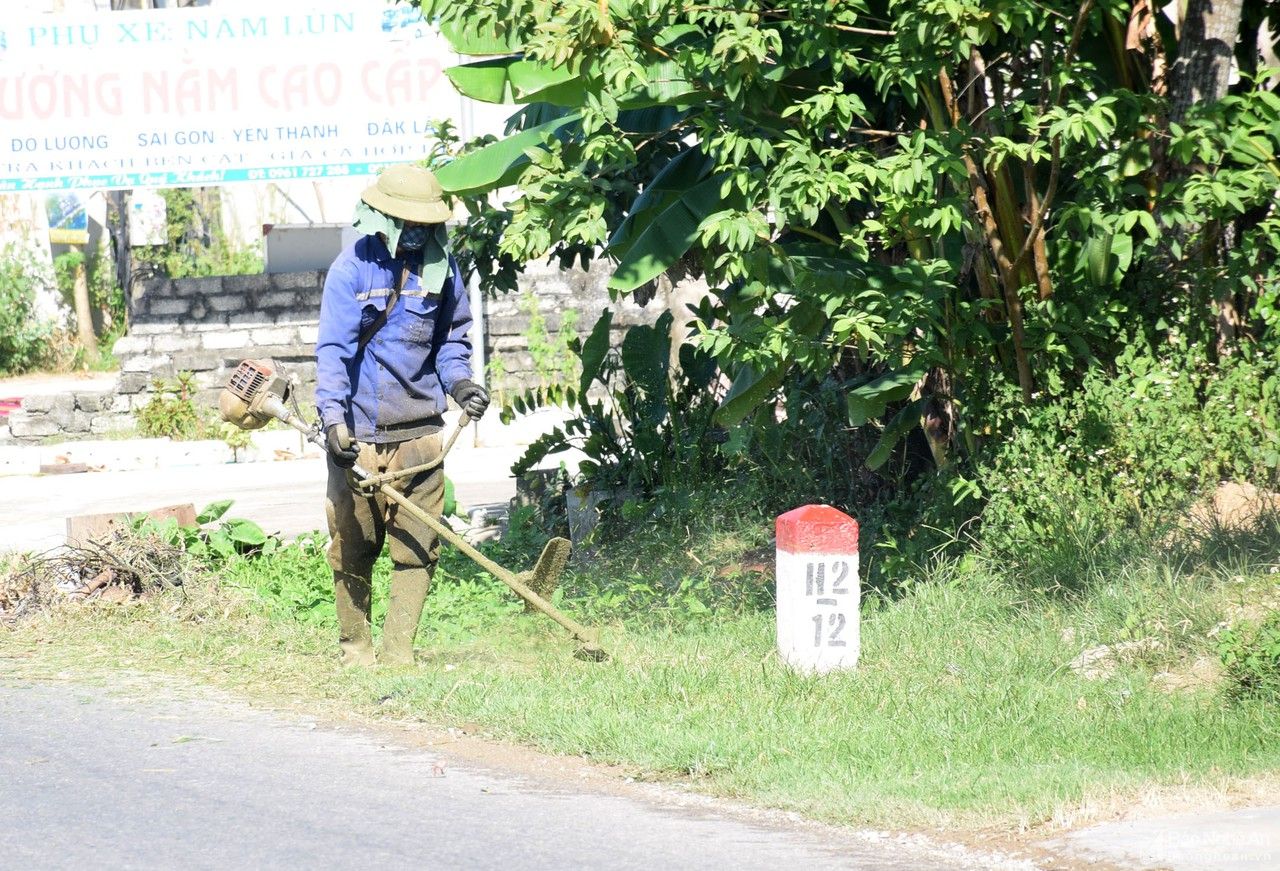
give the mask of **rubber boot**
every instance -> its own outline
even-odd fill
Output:
[[[342,665],[347,668],[356,667],[371,667],[376,663],[372,641],[370,620],[371,598],[371,577],[367,574],[345,571],[334,571],[335,593],[335,606],[339,627],[339,645],[342,652]]]
[[[434,567],[398,567],[393,567],[386,614],[383,625],[382,645],[378,660],[382,665],[401,666],[414,665],[413,644],[434,571]]]

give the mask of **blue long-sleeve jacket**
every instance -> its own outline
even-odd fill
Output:
[[[440,415],[446,410],[446,396],[459,381],[471,378],[469,334],[472,321],[469,300],[455,260],[449,257],[449,272],[441,288],[424,288],[411,270],[400,294],[400,301],[365,348],[357,354],[358,334],[384,310],[405,261],[392,257],[380,237],[368,234],[343,251],[330,267],[323,291],[317,343],[317,406],[324,428],[343,421],[357,441],[377,443],[401,441],[428,433],[441,425]]]

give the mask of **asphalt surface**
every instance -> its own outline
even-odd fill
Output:
[[[1103,824],[1080,830],[1047,845],[1053,849],[1092,859],[1114,862],[1124,867],[1172,869],[1176,871],[1274,871],[1280,867],[1280,807],[1259,807],[1211,813],[1188,814],[1152,819],[1123,821]]]
[[[65,543],[66,517],[84,514],[144,511],[175,504],[193,503],[197,511],[209,503],[229,498],[235,500],[230,515],[254,520],[266,530],[290,537],[306,532],[325,529],[324,500],[326,473],[323,459],[311,458],[274,462],[196,465],[129,471],[106,471],[67,475],[25,475],[0,478],[4,496],[0,501],[0,553],[12,550],[43,551]],[[454,482],[459,503],[471,508],[508,502],[515,493],[515,482],[509,472],[511,463],[521,455],[523,447],[456,449],[446,461],[446,473]]]
[[[228,698],[173,698],[144,685],[112,691],[72,685],[20,685],[0,673],[0,865],[9,868],[229,868],[666,869],[975,869],[994,865],[894,843],[871,843],[811,830],[768,826],[721,815],[468,767],[431,752],[387,743],[385,737],[252,708]],[[998,861],[993,867],[1026,867]]]

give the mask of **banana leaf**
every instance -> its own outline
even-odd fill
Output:
[[[571,123],[576,123],[580,116],[574,113],[528,129],[458,158],[436,172],[437,179],[446,191],[457,194],[472,194],[485,192],[512,184],[529,160],[525,153],[526,149],[538,147],[550,136],[558,133]]]
[[[917,368],[910,368],[883,374],[849,391],[846,396],[849,424],[855,427],[864,425],[868,420],[878,418],[883,415],[888,404],[907,398],[923,373]]]
[[[607,285],[612,291],[626,293],[657,277],[677,262],[694,245],[702,220],[724,207],[721,192],[722,177],[717,175],[706,179],[686,191],[666,208],[645,210],[653,216],[646,221],[638,221],[631,231],[636,234],[620,258],[619,264]]]
[[[909,404],[899,411],[883,432],[879,441],[866,460],[867,467],[873,470],[879,469],[889,458],[896,444],[919,423],[925,400],[919,399]]]
[[[542,63],[526,60],[519,56],[510,56],[472,62],[447,68],[445,72],[457,90],[465,96],[487,103],[545,102],[566,106],[581,105],[586,96],[583,80],[564,67],[555,68]]]
[[[612,323],[612,310],[605,308],[582,347],[580,356],[582,367],[579,389],[580,398],[585,402],[590,385],[597,378],[610,347],[610,334]]]
[[[782,382],[789,368],[788,364],[781,364],[763,372],[749,365],[743,365],[734,378],[728,393],[713,415],[714,423],[723,426],[729,426],[739,423],[749,415],[762,403],[772,396]]]
[[[633,202],[627,217],[617,228],[608,243],[609,253],[621,259],[630,248],[638,234],[638,226],[642,226],[704,178],[714,167],[714,160],[703,153],[697,145],[675,156],[661,169]]]

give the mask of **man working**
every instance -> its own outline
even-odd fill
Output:
[[[411,517],[399,518],[396,505],[381,495],[355,490],[348,470],[357,462],[370,474],[392,473],[440,460],[446,393],[474,420],[482,416],[490,401],[485,390],[471,381],[469,330],[473,316],[455,259],[448,253],[444,222],[452,215],[434,175],[422,167],[406,165],[389,168],[362,195],[353,225],[364,234],[333,261],[324,286],[317,343],[317,404],[328,447],[327,521],[332,540],[327,559],[333,570],[343,665],[368,667],[376,662],[371,635],[371,572],[388,534],[393,571],[378,663],[412,665],[414,639],[439,552],[437,536]],[[443,511],[445,470],[438,465],[392,484],[417,506],[437,517]]]

